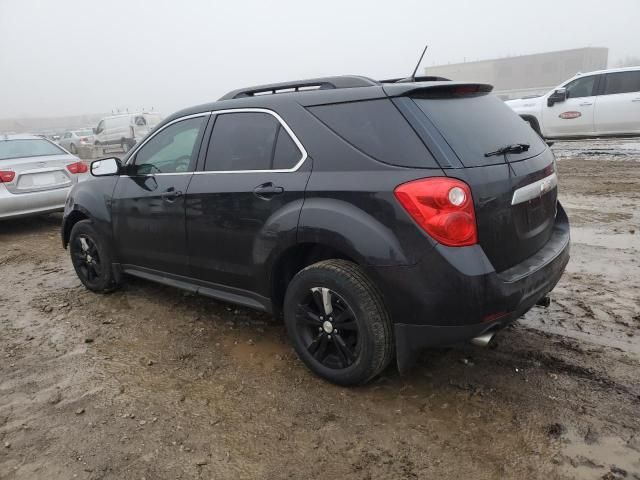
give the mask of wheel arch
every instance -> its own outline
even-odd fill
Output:
[[[274,261],[270,270],[270,280],[271,298],[274,316],[278,317],[282,310],[285,294],[288,286],[290,282],[297,273],[306,267],[323,260],[336,259],[344,260],[359,264],[358,260],[351,256],[348,252],[324,243],[305,242],[293,245],[281,252],[279,256]]]
[[[62,232],[63,247],[66,249],[68,245],[70,238],[71,231],[74,225],[83,220],[90,220],[89,214],[84,211],[80,209],[75,209],[68,214],[63,221]]]

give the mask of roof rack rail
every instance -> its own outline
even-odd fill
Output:
[[[438,81],[451,81],[451,79],[443,77],[437,76],[416,76],[418,77],[395,78],[393,79],[381,80],[380,83],[413,83],[417,82]]]
[[[249,87],[235,90],[228,93],[218,100],[235,99],[269,94],[286,93],[310,90],[319,90],[375,86],[380,85],[380,83],[372,79],[362,76],[347,75],[343,76],[324,77],[297,81],[278,83]]]

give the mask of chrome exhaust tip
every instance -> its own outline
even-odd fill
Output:
[[[489,332],[484,334],[477,337],[471,339],[472,344],[477,346],[484,347],[488,346],[491,341],[493,337],[495,332]]]

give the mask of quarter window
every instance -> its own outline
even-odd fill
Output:
[[[271,114],[260,112],[240,112],[221,114],[217,116],[209,144],[205,165],[205,171],[236,171],[282,169],[291,169],[302,159],[302,154],[299,149],[281,123]]]
[[[566,85],[567,98],[575,98],[586,97],[594,95],[594,89],[597,77],[598,76],[588,76],[586,77],[582,77],[575,80]]]
[[[604,95],[640,92],[640,71],[629,71],[627,72],[620,72],[607,74],[605,80]]]
[[[199,142],[206,117],[202,116],[181,121],[166,127],[145,144],[136,154],[134,165],[135,174],[141,175],[159,173],[176,173],[192,171]]]

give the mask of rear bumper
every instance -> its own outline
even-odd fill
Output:
[[[416,265],[404,267],[370,267],[369,272],[381,288],[385,301],[394,322],[395,337],[398,362],[401,371],[409,367],[419,350],[430,347],[451,344],[470,339],[492,330],[500,329],[521,316],[552,290],[559,280],[569,260],[570,246],[569,223],[563,208],[558,204],[558,212],[552,236],[544,247],[534,255],[521,263],[503,272],[496,273],[480,246],[457,248],[437,246]]]
[[[44,191],[28,193],[14,194],[9,192],[4,185],[0,184],[0,220],[8,219],[26,216],[42,214],[63,210],[67,196],[72,186],[62,188]]]

